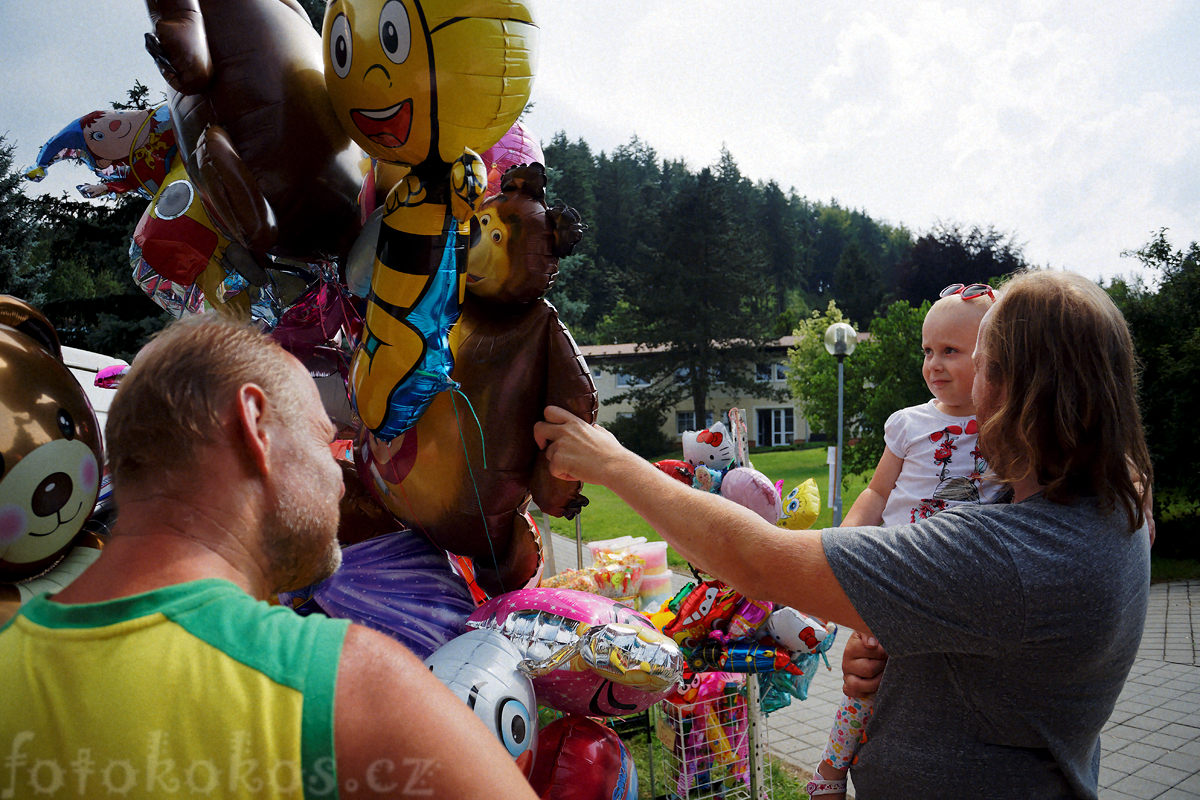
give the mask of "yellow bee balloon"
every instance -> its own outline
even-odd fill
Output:
[[[335,112],[350,136],[377,161],[415,165],[431,160],[452,163],[468,148],[479,152],[495,144],[514,123],[527,102],[532,84],[537,33],[529,2],[510,0],[334,0],[327,8],[323,30],[326,84]]]
[[[448,331],[457,318],[463,290],[470,217],[482,202],[487,179],[485,166],[476,152],[490,147],[510,128],[527,102],[532,81],[537,32],[528,1],[512,0],[333,0],[328,4],[323,29],[326,86],[337,118],[354,141],[376,160],[410,167],[388,194],[379,231],[362,343],[351,366],[350,382],[356,408],[366,427],[380,440],[389,441],[410,428],[437,394],[452,385]]]

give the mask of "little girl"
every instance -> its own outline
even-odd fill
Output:
[[[922,520],[952,505],[993,502],[1004,488],[986,477],[987,465],[978,450],[975,410],[971,394],[974,376],[972,357],[980,320],[996,298],[990,286],[953,284],[942,291],[939,299],[929,310],[922,325],[923,376],[934,398],[929,402],[897,411],[885,422],[885,448],[867,489],[859,496],[844,519],[842,526],[893,526]],[[844,697],[819,766],[807,787],[810,796],[845,797],[847,772],[854,760],[872,711],[872,700]]]

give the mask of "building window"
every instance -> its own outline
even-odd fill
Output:
[[[649,382],[625,373],[618,373],[616,377],[616,386],[623,388],[627,388],[631,387],[636,388],[648,386]]]
[[[599,379],[603,373],[600,367],[591,367],[591,373],[594,379]]]
[[[697,430],[694,411],[676,411],[676,423],[677,433],[681,434],[687,431],[692,431]],[[705,429],[711,428],[714,420],[714,416],[712,411],[706,411]]]
[[[758,446],[765,447],[793,444],[795,437],[795,424],[794,409],[790,407],[779,408],[757,409],[757,432],[756,441]]]
[[[632,419],[634,415],[632,411],[618,411],[615,415],[615,419],[619,420],[628,419]]]
[[[765,383],[768,382],[782,382],[786,380],[787,372],[785,363],[760,363],[756,365],[756,381]]]

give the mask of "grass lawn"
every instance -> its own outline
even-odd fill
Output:
[[[809,477],[815,478],[821,494],[821,513],[812,528],[819,529],[831,526],[832,511],[829,507],[829,471],[825,461],[826,452],[823,447],[804,450],[764,452],[750,455],[753,466],[773,481],[783,480],[784,494]],[[590,502],[581,515],[582,538],[586,541],[604,540],[624,536],[643,536],[652,541],[662,540],[660,536],[611,491],[601,486],[587,485],[583,489]],[[854,500],[866,485],[866,480],[851,476],[848,489],[843,491],[843,512],[848,511]],[[552,531],[573,539],[575,535],[575,522],[563,519],[550,518]],[[668,550],[669,566],[680,571],[687,571],[686,562],[672,550]],[[575,566],[569,556],[567,562],[556,565],[561,569]],[[678,513],[687,514],[691,511],[684,507]],[[678,458],[677,453],[662,458]]]

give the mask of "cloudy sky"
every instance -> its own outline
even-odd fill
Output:
[[[1114,2],[843,2],[654,0],[543,0],[536,6],[542,33],[533,111],[526,125],[545,141],[559,130],[608,152],[637,135],[663,157],[682,158],[694,169],[714,163],[725,145],[749,178],[775,181],[814,200],[835,200],[920,235],[939,221],[991,225],[1014,236],[1031,262],[1108,278],[1135,273],[1137,265],[1119,252],[1141,246],[1162,226],[1178,248],[1200,236],[1200,6],[1193,2],[1152,2],[1135,6]],[[56,0],[35,4],[0,2],[0,44],[7,69],[0,87],[0,130],[17,146],[17,162],[31,164],[42,142],[73,118],[121,97],[136,77],[160,92],[164,86],[140,42],[148,24],[143,4],[132,0]],[[38,188],[57,192],[88,179],[81,168],[60,164]]]

